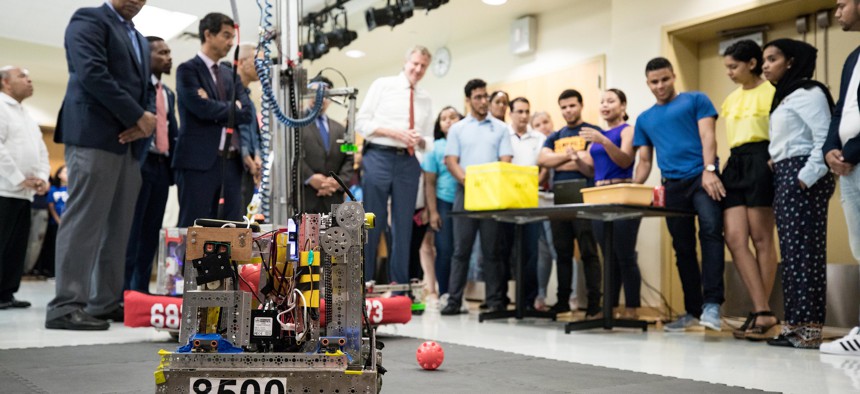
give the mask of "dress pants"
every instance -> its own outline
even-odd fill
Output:
[[[405,149],[398,151],[368,147],[362,159],[362,184],[365,211],[376,215],[376,226],[368,231],[368,242],[365,248],[365,280],[373,280],[376,273],[377,254],[380,237],[388,223],[388,202],[391,198],[391,235],[389,255],[389,280],[398,283],[409,283],[409,257],[412,227],[421,170],[418,160],[413,156],[405,153]]]
[[[533,305],[534,301],[538,294],[538,242],[540,235],[543,230],[543,222],[522,224],[522,236],[521,243],[523,260],[522,265],[522,275],[524,294],[524,300],[527,306]],[[515,240],[516,231],[515,224],[511,223],[499,223],[502,235],[498,241],[502,248],[501,255],[504,260],[508,261],[512,276],[516,281],[521,279],[516,277],[518,251],[515,250],[516,238]]]
[[[56,296],[48,305],[46,318],[50,321],[80,309],[91,315],[100,315],[112,312],[118,308],[122,299],[125,255],[133,218],[132,214],[141,184],[140,163],[132,154],[132,149],[121,155],[97,149],[70,145],[65,146],[65,160],[70,175],[68,188],[69,196],[58,232],[56,246]]]
[[[464,217],[454,217],[453,221],[454,251],[451,263],[448,304],[457,306],[461,305],[467,279],[470,258],[473,246],[478,233],[480,233],[483,262],[483,275],[485,283],[485,302],[490,308],[501,307],[507,307],[509,301],[507,297],[507,279],[506,266],[502,261],[499,223],[492,219],[476,219]],[[464,190],[462,185],[458,185],[454,203],[453,212],[464,211]]]
[[[0,302],[11,301],[14,297],[14,293],[18,291],[24,270],[26,254],[28,247],[28,240],[31,223],[30,200],[6,197],[0,197]]]
[[[671,236],[683,292],[686,312],[696,317],[701,316],[703,303],[723,304],[724,298],[724,284],[723,280],[725,257],[722,216],[722,210],[719,203],[711,198],[701,185],[701,175],[692,178],[676,180],[664,180],[666,208],[695,211],[699,226],[698,238],[702,248],[702,262],[700,271],[696,248],[695,217],[666,217],[666,223]]]
[[[170,160],[167,156],[149,153],[141,168],[142,184],[135,207],[134,218],[129,238],[126,256],[126,263],[124,289],[148,293],[153,263],[158,248],[159,234],[161,229],[168,196],[170,173]]]
[[[211,168],[204,171],[181,169],[176,169],[176,178],[180,209],[178,227],[188,227],[193,226],[195,219],[202,218],[242,221],[241,179],[244,168],[241,158],[237,157],[227,159],[222,171],[223,160],[219,158]],[[225,188],[223,210],[219,216],[219,202],[222,184]]]

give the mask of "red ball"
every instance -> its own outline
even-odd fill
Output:
[[[444,359],[444,351],[440,345],[433,341],[427,341],[419,346],[416,352],[416,358],[419,365],[426,370],[435,370],[441,365]]]

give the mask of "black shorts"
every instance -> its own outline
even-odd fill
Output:
[[[721,175],[721,179],[726,191],[726,197],[722,201],[722,207],[726,209],[738,206],[755,207],[772,207],[774,198],[774,175],[768,164],[770,157],[768,151],[769,141],[748,143],[731,149],[731,154]]]

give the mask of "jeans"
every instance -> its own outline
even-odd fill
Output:
[[[699,229],[698,238],[702,248],[702,268],[700,272],[696,248],[695,218],[691,217],[667,217],[666,222],[671,235],[676,258],[676,262],[684,294],[684,301],[686,312],[694,316],[700,316],[703,303],[723,304],[724,298],[724,286],[723,279],[725,256],[722,216],[722,211],[718,202],[710,198],[701,185],[701,175],[693,178],[677,180],[664,180],[666,208],[694,211],[698,217]]]
[[[612,278],[611,289],[606,290],[613,308],[617,306],[622,283],[625,294],[625,308],[637,308],[641,306],[640,297],[641,275],[637,261],[636,245],[641,218],[636,219],[621,220],[614,222],[612,244],[613,250],[612,259],[606,267],[612,271],[611,280]],[[593,222],[594,232],[605,258],[608,245],[604,242],[604,234],[605,222],[596,220]]]
[[[855,260],[860,264],[860,171],[856,167],[852,172],[847,175],[840,177],[840,182],[841,200],[848,228],[848,236],[851,251]]]
[[[451,268],[451,261],[454,250],[454,238],[453,221],[449,214],[453,207],[453,203],[450,203],[437,198],[437,210],[440,216],[442,223],[440,230],[436,233],[435,238],[436,255],[435,262],[435,268],[439,290],[439,294],[444,294],[448,292]]]

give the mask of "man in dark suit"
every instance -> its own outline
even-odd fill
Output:
[[[248,100],[250,111],[253,116],[252,121],[238,125],[241,139],[241,154],[244,167],[241,189],[242,201],[242,207],[246,207],[251,202],[256,187],[260,185],[262,174],[262,144],[259,121],[256,108],[252,100]],[[237,67],[237,73],[242,83],[245,94],[250,96],[250,84],[260,80],[255,67],[255,61],[256,45],[248,43],[243,43],[236,47],[239,52]]]
[[[72,17],[65,34],[65,44],[69,74],[69,82],[55,133],[55,139],[65,144],[65,158],[70,176],[68,188],[70,196],[58,231],[56,247],[56,297],[48,304],[45,327],[50,329],[103,330],[110,328],[106,320],[123,321],[123,310],[121,306],[124,260],[134,206],[141,183],[139,158],[146,140],[155,129],[156,120],[150,100],[150,52],[148,43],[134,27],[132,20],[146,2],[142,0],[110,0],[100,7],[78,9]]]
[[[244,165],[240,156],[241,138],[237,129],[230,141],[226,142],[226,129],[229,111],[235,106],[235,125],[251,122],[252,115],[248,97],[240,81],[233,81],[231,69],[217,62],[229,53],[235,34],[233,19],[219,13],[209,13],[199,23],[199,33],[202,44],[197,56],[177,67],[177,82],[178,106],[181,124],[173,163],[179,195],[179,227],[191,227],[197,218],[217,218],[231,220],[242,220],[240,184]],[[224,200],[218,212],[222,186]],[[236,102],[229,102],[235,89]]]
[[[148,293],[153,261],[157,250],[159,236],[168,197],[169,186],[174,184],[170,161],[174,151],[178,128],[174,109],[176,100],[174,92],[160,81],[163,74],[170,74],[172,67],[171,49],[162,38],[150,36],[147,40],[150,46],[152,76],[151,81],[155,95],[154,100],[156,111],[156,131],[147,141],[140,168],[142,183],[135,208],[133,223],[129,238],[126,259],[124,289]]]
[[[321,213],[330,212],[332,204],[341,204],[344,200],[343,195],[344,191],[329,173],[333,171],[345,182],[351,178],[353,173],[353,156],[341,152],[339,144],[335,141],[344,139],[345,131],[344,126],[325,115],[326,111],[331,102],[327,97],[323,102],[322,110],[314,123],[301,129],[302,147],[302,155],[301,176],[304,181],[303,193],[304,205],[304,212],[315,213]],[[330,80],[324,77],[317,77],[311,81],[324,84],[329,88],[333,86]]]

